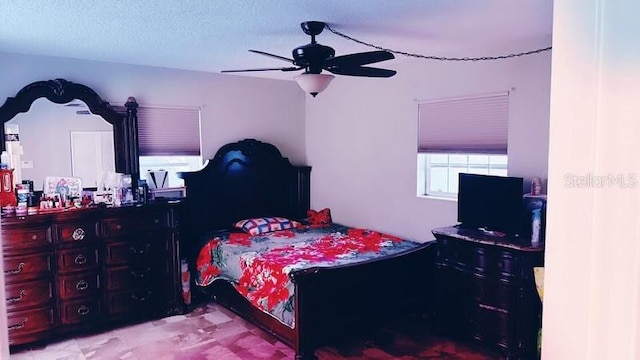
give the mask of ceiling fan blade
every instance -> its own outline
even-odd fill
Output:
[[[327,68],[325,69],[334,74],[341,75],[352,76],[373,77],[377,77],[386,78],[394,76],[397,72],[395,70],[391,70],[379,68],[369,67],[359,67],[337,67]]]
[[[336,66],[351,67],[351,68],[387,60],[394,59],[394,55],[390,52],[386,51],[372,51],[370,52],[366,52],[344,55],[328,59],[324,63],[323,67],[331,67]]]
[[[281,56],[265,52],[257,50],[248,50],[251,52],[267,56],[281,60],[287,61],[292,63],[295,61],[292,59]]]
[[[300,67],[286,67],[284,68],[262,68],[248,69],[228,70],[222,70],[221,73],[245,72],[269,71],[277,71],[275,70],[284,71],[294,71],[299,70],[304,68]]]

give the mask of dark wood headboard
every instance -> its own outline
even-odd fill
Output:
[[[201,171],[180,173],[187,189],[186,210],[186,242],[196,243],[200,235],[208,231],[230,229],[233,223],[244,218],[267,216],[280,216],[298,220],[303,219],[310,205],[310,166],[293,166],[274,145],[253,139],[246,139],[222,146]]]

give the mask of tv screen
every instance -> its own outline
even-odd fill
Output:
[[[458,209],[458,220],[463,227],[501,232],[513,236],[521,234],[523,228],[523,179],[518,177],[509,177],[459,173]]]

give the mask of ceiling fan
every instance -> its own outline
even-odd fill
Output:
[[[293,66],[273,68],[260,68],[236,70],[223,70],[222,73],[264,71],[291,71],[304,70],[303,74],[299,75],[295,79],[302,88],[314,97],[328,86],[329,82],[333,79],[333,75],[321,74],[323,70],[338,75],[387,78],[395,75],[397,71],[367,66],[362,66],[391,59],[395,56],[390,52],[382,50],[349,54],[336,57],[333,48],[317,43],[315,37],[325,29],[325,23],[317,21],[308,21],[301,23],[301,28],[306,34],[311,36],[311,43],[297,47],[292,52],[292,59],[258,50],[249,50],[249,51],[291,63]]]

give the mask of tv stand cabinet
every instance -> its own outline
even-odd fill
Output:
[[[540,247],[533,247],[526,241],[505,237],[493,236],[489,233],[481,230],[472,230],[454,226],[435,229],[432,232],[436,238],[436,298],[435,321],[436,330],[444,334],[464,339],[474,340],[502,353],[509,359],[537,359],[537,335],[541,322],[541,303],[536,290],[532,267],[543,266],[544,249]]]

